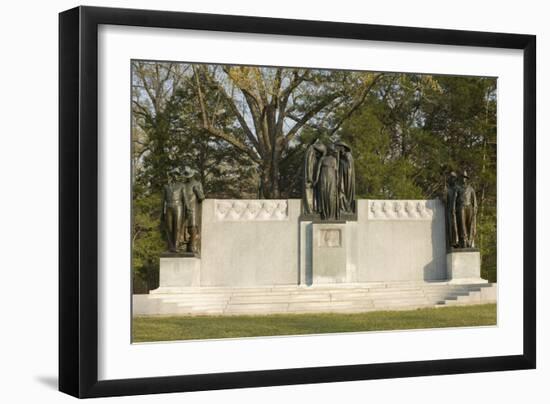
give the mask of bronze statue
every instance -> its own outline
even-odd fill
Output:
[[[167,184],[164,188],[163,209],[163,220],[167,237],[168,245],[169,252],[178,252],[181,243],[182,235],[182,228],[184,217],[184,198],[183,185],[180,181]]]
[[[355,178],[354,163],[350,147],[346,143],[340,142],[336,144],[339,150],[338,179],[339,183],[338,192],[339,190],[340,210],[344,213],[355,213]]]
[[[457,192],[458,190],[457,181],[457,176],[454,171],[450,173],[444,196],[444,200],[446,211],[446,226],[447,250],[459,247],[457,220],[456,207]]]
[[[184,178],[182,190],[184,198],[184,220],[185,232],[183,233],[184,237],[184,242],[187,247],[187,252],[196,255],[200,254],[200,250],[199,241],[200,237],[199,224],[200,204],[205,198],[201,184],[198,180],[194,179],[194,172],[190,167],[186,166],[182,173]]]
[[[456,204],[459,244],[460,248],[474,248],[475,246],[476,227],[477,201],[474,189],[468,182],[469,178],[468,174],[464,171],[460,185],[457,190],[456,200]]]
[[[314,185],[318,187],[318,211],[322,220],[332,220],[339,219],[340,215],[338,189],[338,152],[333,144],[330,144],[328,154],[320,159],[318,166],[316,178]]]
[[[309,215],[316,211],[316,201],[317,197],[314,186],[316,172],[319,159],[318,153],[322,153],[323,156],[325,153],[319,150],[319,146],[325,147],[321,144],[316,144],[319,139],[315,139],[308,147],[306,150],[304,160],[303,196],[303,214]]]
[[[342,142],[330,143],[327,151],[327,147],[316,138],[306,149],[304,160],[304,169],[302,202],[302,212],[305,218],[314,219],[319,217],[323,220],[338,220],[343,213],[345,220],[354,219],[356,211],[354,162],[350,146]]]
[[[170,183],[164,187],[163,214],[163,220],[167,236],[168,246],[169,251],[173,253],[188,253],[194,255],[200,254],[199,240],[200,236],[198,218],[200,212],[199,208],[199,204],[204,200],[204,196],[201,183],[193,178],[194,172],[187,165],[182,172],[183,181],[175,181]],[[174,171],[173,175],[177,177],[178,173]]]

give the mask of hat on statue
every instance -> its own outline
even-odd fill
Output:
[[[195,173],[196,172],[189,167],[190,166],[185,166],[182,173],[183,177],[188,178],[192,178]]]

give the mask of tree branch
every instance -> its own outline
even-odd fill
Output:
[[[202,71],[206,78],[208,79],[209,83],[214,85],[225,100],[229,107],[236,117],[244,132],[248,139],[259,152],[260,150],[260,146],[257,139],[254,134],[250,129],[243,116],[240,112],[235,104],[234,100],[229,96],[221,84],[215,79],[203,68]]]
[[[368,86],[364,89],[359,98],[352,106],[348,112],[342,117],[338,123],[334,128],[329,131],[329,136],[332,136],[341,126],[346,120],[350,118],[353,113],[363,104],[366,98],[376,83],[383,75],[382,73],[379,73]]]
[[[310,119],[325,107],[341,95],[337,93],[333,93],[315,106],[302,116],[290,130],[287,134],[284,141],[288,144],[294,137],[297,133],[307,122]]]
[[[254,161],[258,163],[261,161],[256,154],[246,144],[242,142],[237,138],[221,130],[214,127],[209,121],[207,117],[207,113],[205,104],[200,84],[199,76],[197,71],[193,68],[194,70],[197,89],[202,118],[202,123],[203,129],[210,133],[212,135],[225,141],[229,143],[233,146],[245,153]]]

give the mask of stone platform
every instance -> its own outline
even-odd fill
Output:
[[[284,313],[352,313],[385,310],[407,310],[425,307],[439,307],[453,305],[465,305],[497,302],[497,285],[488,283],[468,284],[454,284],[450,282],[371,282],[373,283],[319,285],[310,287],[300,286],[238,287],[166,287],[159,289],[148,295],[133,295],[133,316],[154,315],[258,315]]]

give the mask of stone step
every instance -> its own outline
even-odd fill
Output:
[[[445,302],[446,305],[450,305],[471,304],[477,304],[481,302],[481,292],[477,291],[479,292],[473,292],[467,295],[463,296],[457,296],[453,298],[446,299]]]
[[[352,290],[382,290],[386,289],[401,290],[416,289],[421,288],[425,290],[432,288],[467,288],[472,286],[481,287],[486,287],[491,284],[468,284],[464,285],[458,284],[449,284],[445,282],[439,283],[403,283],[396,282],[392,283],[375,284],[371,283],[355,284],[350,285],[346,284],[327,285],[303,286],[277,286],[255,287],[241,287],[237,288],[225,287],[198,287],[176,288],[163,288],[170,293],[200,294],[201,295],[213,293],[233,294],[236,293],[255,294],[274,293],[302,293],[311,291],[330,292],[336,293],[340,291],[344,292]],[[165,294],[153,290],[151,294]]]
[[[310,295],[277,295],[273,296],[269,295],[259,296],[244,296],[215,298],[209,297],[190,297],[182,295],[172,297],[168,297],[161,299],[167,303],[195,305],[226,304],[274,303],[315,302],[350,302],[376,300],[384,301],[391,300],[407,300],[428,299],[422,292],[416,292],[414,293],[378,293],[374,294],[370,293],[366,293],[347,295],[320,294]],[[448,297],[449,293],[443,296]]]
[[[265,313],[286,312],[288,308],[288,303],[258,303],[254,304],[238,304],[228,305],[224,312],[225,313],[233,313],[237,312],[242,313],[247,313],[260,312]]]
[[[203,288],[173,288],[168,290],[174,293],[156,293],[134,296],[134,307],[136,315],[172,314],[185,315],[217,315],[268,314],[272,313],[355,312],[378,310],[403,310],[421,307],[439,307],[451,305],[477,304],[496,300],[496,284],[475,284],[421,283],[400,283],[317,285],[313,287],[291,286],[236,288],[207,287]]]

